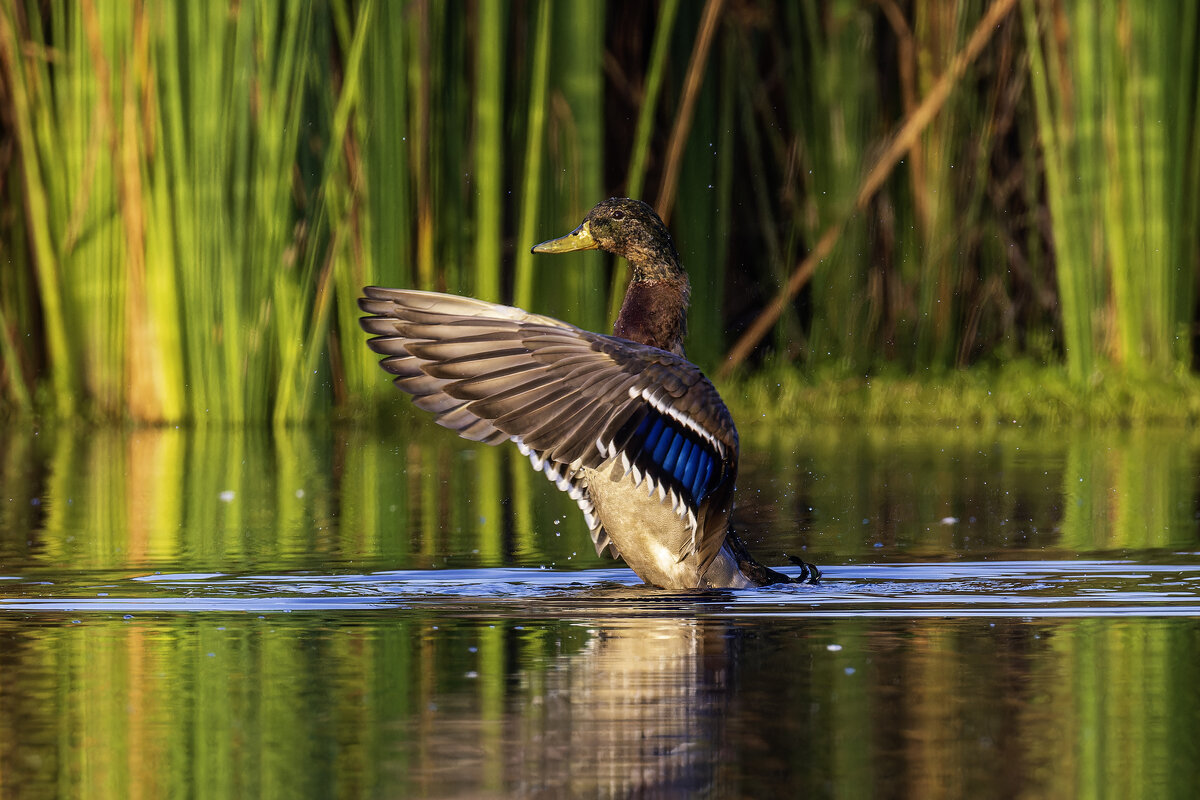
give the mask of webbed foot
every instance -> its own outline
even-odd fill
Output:
[[[819,583],[821,574],[819,569],[814,565],[807,562],[797,557],[785,553],[784,555],[795,565],[800,567],[801,571],[799,575],[791,578],[790,582],[800,584],[814,585]]]

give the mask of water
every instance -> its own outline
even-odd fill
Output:
[[[391,797],[608,796],[1194,796],[1200,785],[1200,680],[1200,439],[1189,432],[745,432],[737,521],[757,556],[778,565],[787,551],[821,563],[827,577],[820,587],[777,587],[745,592],[675,593],[646,589],[627,568],[595,556],[573,505],[509,453],[471,447],[402,417],[389,432],[3,431],[0,480],[0,795],[29,796]]]

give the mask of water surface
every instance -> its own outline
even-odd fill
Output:
[[[596,557],[575,508],[513,454],[468,445],[402,418],[388,431],[7,431],[0,461],[0,792],[6,795],[382,796],[1193,796],[1200,782],[1194,743],[1200,740],[1200,544],[1197,524],[1200,441],[1187,432],[780,432],[745,429],[737,524],[764,562],[783,564],[785,551],[822,564],[823,585],[705,593],[652,591],[618,563]]]

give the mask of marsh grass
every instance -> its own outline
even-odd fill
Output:
[[[591,0],[582,4],[394,3],[78,4],[26,1],[0,8],[1,106],[13,139],[0,149],[5,214],[0,214],[0,384],[6,410],[158,422],[299,421],[336,413],[357,418],[395,401],[357,326],[356,293],[367,282],[463,292],[520,304],[596,330],[608,327],[625,282],[625,267],[592,252],[537,260],[528,246],[567,231],[602,196],[632,194],[673,205],[671,226],[694,283],[689,354],[708,371],[727,365],[726,352],[827,236],[829,250],[750,356],[751,365],[786,364],[805,382],[874,373],[906,382],[968,366],[980,380],[1001,380],[993,365],[1026,360],[1064,370],[1083,407],[1097,385],[1173,385],[1192,365],[1200,233],[1200,14],[1196,5],[1021,2],[995,26],[896,166],[867,175],[891,133],[918,115],[996,2],[682,4]]]
[[[1197,12],[1195,3],[1179,8],[1083,3],[1062,8],[1053,22],[1067,25],[1076,33],[1072,47],[1048,32],[1050,7],[1025,0],[1022,5],[1041,142],[1046,159],[1046,195],[1053,222],[1068,371],[1078,380],[1085,380],[1099,362],[1116,363],[1135,373],[1168,371],[1188,351],[1196,277],[1195,208],[1200,192],[1195,176],[1198,141],[1194,95],[1197,83]]]
[[[1011,426],[1055,427],[1060,426],[1143,426],[1192,427],[1200,423],[1200,378],[1185,370],[1158,376],[1136,376],[1119,369],[1093,373],[1091,383],[1082,388],[1066,371],[1056,366],[1018,360],[1001,366],[959,370],[929,370],[913,376],[894,369],[851,377],[836,369],[806,375],[785,367],[766,368],[750,375],[721,382],[719,388],[740,426],[766,423],[770,425],[871,424],[959,428],[1002,429]]]

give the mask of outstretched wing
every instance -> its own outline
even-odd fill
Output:
[[[606,548],[618,555],[587,497],[581,469],[596,469],[610,460],[672,505],[689,526],[693,535],[677,555],[681,560],[696,552],[704,568],[723,544],[737,463],[738,441],[733,421],[714,387],[695,366],[678,355],[618,338],[589,332],[551,318],[529,314],[516,308],[440,293],[368,287],[358,304],[369,315],[361,320],[384,369],[396,375],[395,385],[413,397],[416,405],[437,415],[437,422],[469,439],[494,444],[510,439],[561,489],[569,493],[584,511],[598,552]]]

